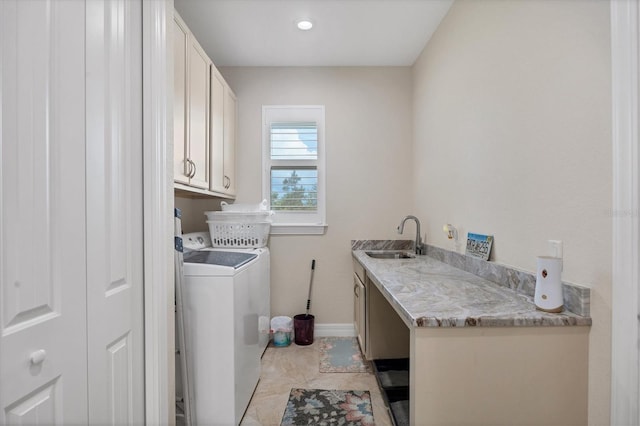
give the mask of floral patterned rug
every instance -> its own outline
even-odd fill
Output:
[[[335,372],[355,373],[362,372],[371,372],[370,363],[363,359],[356,337],[324,337],[319,339],[320,361],[320,372],[326,373]]]
[[[372,408],[370,393],[365,391],[298,389],[291,389],[289,400],[280,426],[295,426],[306,425],[331,426],[335,425],[346,426],[353,426],[357,425],[368,426],[375,425]]]

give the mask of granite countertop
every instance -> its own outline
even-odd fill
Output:
[[[566,310],[561,313],[546,313],[536,309],[532,297],[515,290],[498,284],[447,264],[428,256],[420,256],[410,259],[377,259],[367,256],[364,250],[352,250],[354,258],[362,264],[371,280],[402,317],[405,323],[418,327],[462,327],[477,326],[490,327],[513,326],[591,326],[590,316],[580,316]]]

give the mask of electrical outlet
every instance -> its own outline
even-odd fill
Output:
[[[563,256],[563,242],[560,240],[548,240],[548,247],[549,255],[553,257],[561,258],[562,260]]]

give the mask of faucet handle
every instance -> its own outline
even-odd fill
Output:
[[[426,234],[425,232],[424,239],[423,241],[421,236],[418,236],[418,244],[415,251],[416,251],[416,254],[423,255],[427,254],[426,253]]]

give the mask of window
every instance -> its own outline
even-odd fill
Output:
[[[272,234],[323,234],[326,227],[325,218],[325,185],[324,106],[263,106],[263,197],[270,201],[270,208],[277,213],[273,216]]]

